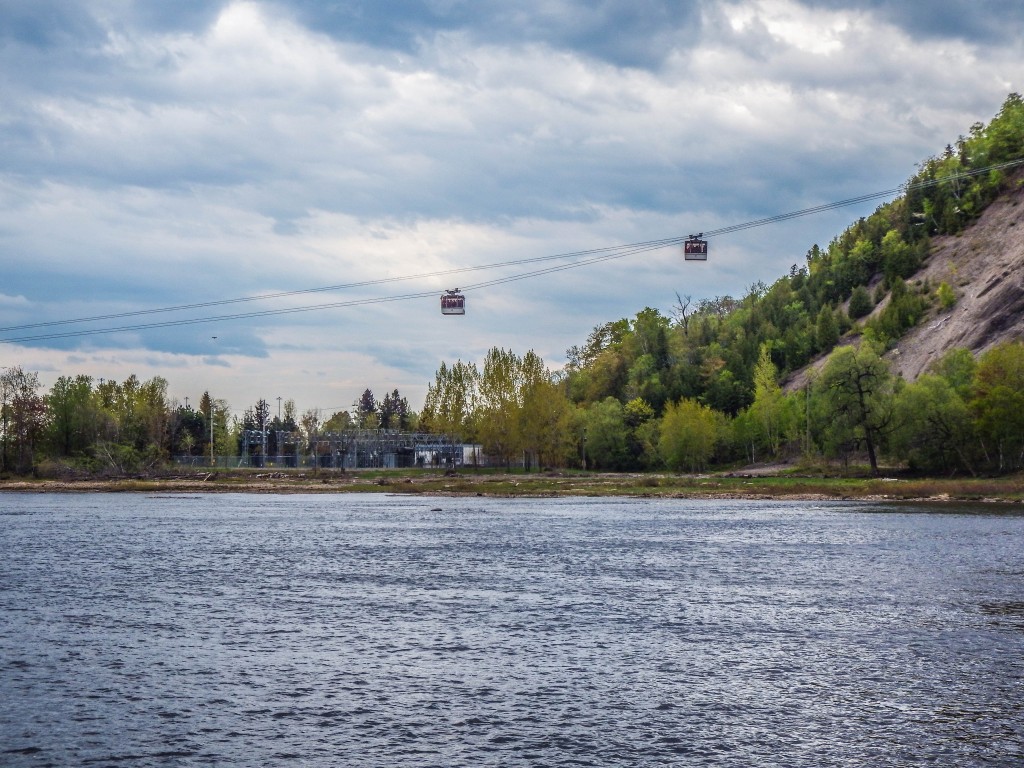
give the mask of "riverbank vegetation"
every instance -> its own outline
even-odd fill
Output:
[[[810,474],[804,467],[767,475],[740,473],[697,474],[649,473],[612,473],[572,470],[529,473],[465,469],[443,472],[427,470],[294,471],[232,470],[165,470],[141,476],[99,479],[89,474],[56,478],[10,478],[0,481],[0,491],[20,492],[259,493],[291,494],[348,493],[379,493],[431,497],[458,496],[550,498],[555,497],[606,497],[743,499],[844,500],[1012,503],[1024,503],[1024,477],[1018,474],[996,478],[918,478],[912,477],[826,476]]]

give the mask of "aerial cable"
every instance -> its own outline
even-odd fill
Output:
[[[46,340],[125,332],[234,320],[299,313],[319,310],[416,299],[436,296],[436,291],[391,296],[356,299],[306,306],[275,309],[206,317],[178,319],[107,328],[59,332],[22,337],[0,339],[0,343],[8,343]]]
[[[118,333],[205,323],[255,318],[380,303],[435,297],[437,291],[432,291],[390,296],[355,299],[306,306],[264,310],[206,317],[179,319],[97,329],[59,332],[1,339],[0,343],[39,341],[104,334]],[[567,265],[558,265],[468,286],[464,290],[474,290],[600,262],[660,248],[665,246],[651,243],[618,253],[607,253]]]
[[[958,172],[954,175],[905,184],[898,187],[804,209],[729,226],[714,230],[706,230],[702,233],[704,237],[709,237],[722,235],[811,215],[897,194],[920,190],[937,186],[941,184],[996,171],[1024,165],[1024,157],[1014,160],[966,171]]]
[[[659,249],[666,246],[647,245],[642,247],[638,247],[620,252],[596,256],[589,259],[527,272],[496,279],[481,283],[465,286],[461,291],[469,291],[517,281],[541,275],[573,269],[640,253]],[[678,242],[672,243],[678,245],[685,238],[675,238]]]
[[[685,237],[670,238],[528,258],[477,266],[455,268],[427,273],[371,280],[343,285],[287,291],[263,295],[144,310],[69,320],[53,321],[0,328],[0,332],[21,330],[200,308],[395,282],[585,256],[577,261],[522,273],[466,286],[463,290],[475,290],[620,258],[683,243]],[[436,290],[392,296],[357,299],[313,305],[195,318],[189,318],[100,329],[73,331],[0,339],[0,343],[38,341],[114,333],[289,314],[319,310],[416,299],[435,296]],[[1023,158],[938,178],[926,180],[891,189],[703,232],[704,237],[723,235],[839,208],[903,192],[915,191],[963,178],[1024,165]]]
[[[201,309],[232,304],[266,300],[314,293],[335,291],[403,281],[409,281],[444,276],[466,272],[480,271],[554,260],[573,258],[640,246],[659,248],[679,244],[681,238],[668,238],[641,243],[612,246],[473,266],[459,267],[416,274],[374,279],[344,284],[286,291],[242,297],[138,310],[79,318],[40,322],[4,327],[0,327],[0,333],[80,323],[101,321],[195,309]]]

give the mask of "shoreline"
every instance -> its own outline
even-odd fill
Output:
[[[233,470],[124,478],[0,479],[0,493],[188,493],[315,494],[378,493],[415,496],[552,498],[559,497],[612,497],[753,500],[850,501],[957,503],[969,502],[1024,504],[1024,479],[1020,476],[997,478],[924,478],[816,477],[785,474],[702,474],[545,472],[541,473],[449,472],[414,470],[387,470],[308,473]]]

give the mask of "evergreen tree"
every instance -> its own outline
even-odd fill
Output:
[[[850,318],[856,320],[869,314],[874,307],[871,297],[865,285],[855,287],[851,295],[848,306],[848,314]]]

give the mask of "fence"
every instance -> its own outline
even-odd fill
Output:
[[[237,455],[201,456],[176,456],[174,461],[182,466],[230,468],[258,468],[291,469],[333,468],[337,469],[488,466],[479,445],[458,443],[444,436],[422,433],[405,433],[392,430],[353,430],[345,432],[320,434],[309,440],[303,440],[295,433],[278,434],[270,441],[261,431],[249,431],[241,436],[243,453]],[[264,455],[262,450],[269,444],[285,448],[282,453]]]

